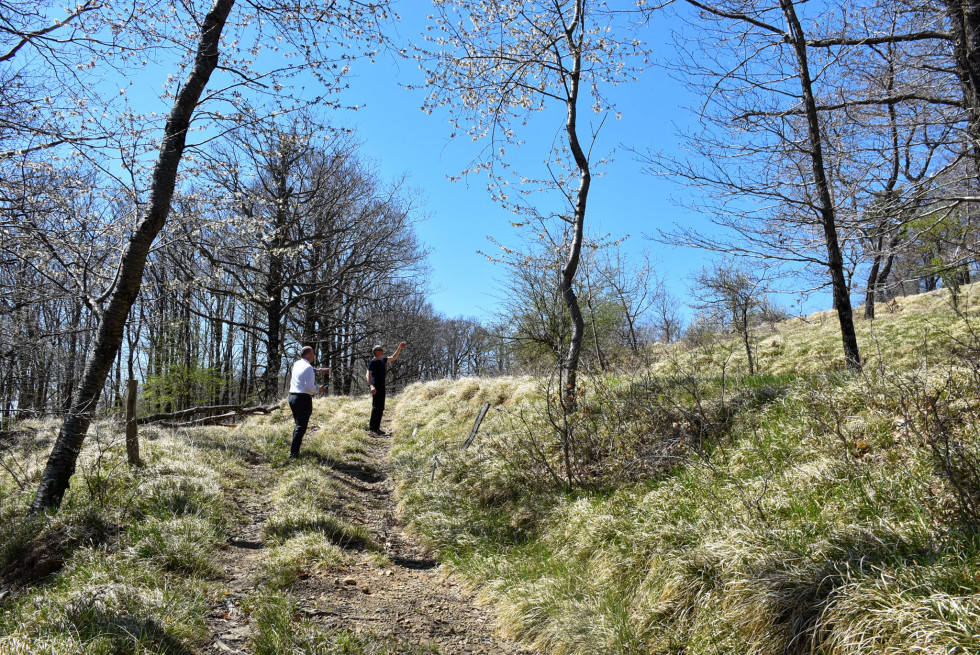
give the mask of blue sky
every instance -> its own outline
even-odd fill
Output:
[[[520,244],[520,235],[510,224],[513,216],[490,199],[483,179],[450,181],[447,176],[459,174],[482,147],[465,136],[452,140],[448,112],[422,113],[423,91],[405,89],[405,85],[422,83],[421,74],[413,62],[384,57],[372,64],[358,63],[344,101],[362,108],[340,118],[340,122],[356,129],[364,155],[375,161],[386,179],[407,175],[409,184],[422,192],[427,219],[417,226],[420,237],[430,246],[434,308],[447,315],[486,317],[494,313],[505,268],[490,262],[477,251],[493,250],[487,234],[509,244]],[[636,255],[648,248],[675,295],[687,299],[686,278],[706,261],[702,253],[664,246],[643,237],[673,223],[705,222],[671,200],[686,193],[684,188],[642,172],[643,166],[627,148],[643,151],[650,147],[669,150],[678,148],[675,125],[681,125],[692,116],[680,106],[688,101],[685,89],[660,68],[649,68],[636,83],[615,88],[610,95],[623,117],[605,122],[598,151],[618,149],[603,176],[595,179],[590,193],[588,222],[593,233],[610,235],[615,238],[631,235],[622,247]],[[532,173],[547,154],[533,144],[507,152],[515,168]],[[528,129],[559,129],[565,117],[561,108],[556,106]],[[655,25],[647,35],[656,54],[667,56],[666,29]],[[422,24],[421,15],[403,19],[399,29],[409,39]],[[587,120],[596,119],[590,111]]]
[[[372,161],[387,181],[407,176],[407,184],[419,192],[422,201],[417,214],[426,218],[416,226],[421,239],[430,249],[432,304],[443,315],[491,318],[497,307],[507,269],[488,261],[479,251],[494,251],[487,235],[511,246],[520,246],[523,237],[510,223],[515,217],[491,199],[483,178],[451,181],[449,177],[459,175],[484,146],[464,135],[453,140],[448,110],[421,111],[425,91],[405,88],[424,81],[414,61],[383,54],[375,62],[355,61],[341,103],[359,107],[358,111],[338,110],[325,117],[336,126],[354,127],[364,156]],[[613,159],[593,181],[589,202],[588,232],[617,239],[629,236],[620,247],[635,258],[648,249],[671,293],[685,304],[689,302],[688,279],[707,263],[709,255],[701,251],[672,247],[647,239],[659,229],[668,230],[675,224],[711,229],[708,219],[684,207],[684,198],[697,195],[697,190],[647,173],[631,149],[642,152],[652,149],[682,156],[684,145],[678,135],[696,119],[688,108],[700,102],[661,67],[651,66],[641,73],[637,82],[610,88],[607,94],[622,118],[606,120],[595,152],[600,156],[613,152]],[[508,150],[508,161],[516,171],[532,176],[539,172],[552,136],[564,123],[564,108],[556,105],[535,118],[527,130],[531,142],[523,148]],[[125,81],[141,110],[166,112],[167,106],[154,100],[168,69],[165,62]],[[405,0],[396,3],[403,18],[396,29],[404,41],[420,38],[429,1]],[[641,36],[648,44],[654,60],[665,61],[674,56],[667,15],[660,14]],[[311,94],[320,93],[312,75],[301,75],[293,81]],[[803,307],[810,312],[829,304],[823,294],[815,294]],[[600,119],[583,106],[579,123]]]

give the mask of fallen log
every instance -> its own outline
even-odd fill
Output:
[[[209,424],[208,421],[225,420],[232,417],[248,416],[254,414],[268,414],[282,409],[282,402],[274,405],[245,407],[234,405],[219,405],[190,408],[169,413],[159,413],[135,419],[138,425],[144,425],[150,423],[162,423],[167,422],[167,427],[186,427],[201,424]],[[181,419],[193,417],[200,414],[210,414],[208,416],[181,423],[172,423]]]
[[[10,430],[6,430],[0,431],[0,443],[7,442],[13,442],[25,437],[32,437],[37,435],[38,430],[31,428],[22,428],[24,429]]]
[[[234,425],[224,423],[222,422],[236,418],[241,415],[234,412],[230,412],[220,415],[210,416],[183,422],[161,421],[158,424],[163,427],[170,428],[182,428],[212,425],[231,427]]]

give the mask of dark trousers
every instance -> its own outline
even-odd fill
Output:
[[[312,412],[312,396],[308,394],[303,394],[291,393],[288,398],[288,402],[294,418],[295,424],[290,451],[290,456],[294,457],[298,456],[304,435],[305,435]]]
[[[385,388],[376,388],[376,392],[372,398],[372,410],[370,420],[370,430],[374,432],[380,432],[381,421],[385,406]]]

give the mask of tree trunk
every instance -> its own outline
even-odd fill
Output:
[[[579,172],[580,183],[577,191],[572,224],[572,236],[567,259],[561,271],[559,287],[571,319],[571,336],[564,364],[565,371],[564,398],[566,408],[574,408],[576,403],[577,377],[581,347],[584,331],[584,320],[573,285],[581,254],[581,249],[584,236],[584,223],[591,178],[589,161],[579,141],[577,131],[577,103],[582,64],[581,45],[584,28],[581,24],[583,7],[582,0],[577,0],[576,5],[576,16],[564,34],[572,56],[572,67],[568,79],[568,93],[566,103],[566,131],[569,147]]]
[[[872,321],[875,317],[875,306],[882,293],[883,284],[889,273],[894,256],[894,249],[901,237],[900,229],[888,240],[886,263],[883,271],[881,265],[889,220],[882,220],[877,223],[874,239],[871,243],[875,250],[873,262],[868,281],[865,306],[865,318]],[[892,158],[892,166],[884,191],[884,199],[889,200],[896,199],[895,190],[901,168],[901,155],[896,107],[894,101],[887,104],[889,114]],[[889,95],[895,91],[895,75],[894,66],[890,58],[886,88]],[[886,216],[892,212],[892,203],[888,202],[884,208]]]
[[[980,181],[980,0],[945,0],[946,12],[949,18],[953,44],[953,53],[956,65],[956,71],[962,91],[967,118],[968,148],[974,160],[975,173]]]
[[[746,350],[748,366],[748,372],[750,376],[755,375],[755,369],[749,329],[748,306],[742,308],[740,320],[741,325],[739,326],[744,346]]]
[[[61,404],[59,408],[62,411],[67,411],[70,407],[73,395],[73,390],[75,386],[75,378],[77,367],[78,347],[79,337],[78,332],[81,328],[81,304],[76,304],[73,308],[69,323],[71,330],[69,337],[68,357],[65,363],[66,370],[66,374],[61,393]]]
[[[793,0],[779,0],[789,31],[797,60],[805,110],[808,126],[809,150],[814,178],[817,189],[820,218],[824,233],[828,256],[828,266],[831,277],[834,305],[837,310],[846,364],[849,369],[858,371],[862,368],[853,320],[852,308],[837,231],[835,206],[831,194],[823,157],[822,132],[808,64],[806,37],[796,13]]]
[[[116,358],[115,375],[114,388],[115,398],[111,406],[112,409],[116,410],[124,408],[124,400],[121,387],[122,387],[122,348],[117,346],[116,353]],[[125,324],[122,331],[122,335],[120,339],[120,347],[122,342],[125,331]]]
[[[596,356],[600,371],[605,371],[606,367],[601,350],[599,335],[595,318],[595,310],[592,303],[591,289],[590,291],[587,304],[590,316],[590,321],[593,331],[593,339]]]
[[[291,190],[288,185],[289,163],[285,153],[270,167],[275,186],[275,199],[276,206],[273,229],[274,235],[269,244],[269,269],[265,287],[266,296],[267,344],[263,397],[266,402],[273,402],[279,395],[279,374],[282,361],[282,331],[281,324],[285,310],[283,298],[285,267],[284,259],[281,252],[289,219],[287,212]],[[280,141],[279,148],[285,148]]]
[[[180,161],[185,148],[187,130],[201,95],[218,63],[220,36],[235,0],[215,0],[202,24],[194,66],[178,94],[166,123],[160,151],[153,173],[150,198],[143,216],[134,229],[121,257],[117,281],[101,317],[72,403],[47,462],[35,497],[31,506],[31,514],[59,506],[76,467],[76,462],[94,412],[116,354],[121,346],[126,319],[139,291],[149,251],[156,237],[165,224],[169,213]]]
[[[926,292],[935,291],[938,287],[939,277],[932,273],[927,273],[922,278],[922,289]],[[936,258],[936,253],[930,250],[925,253],[922,257],[922,265],[927,270],[933,269],[934,265],[933,263]]]
[[[893,266],[895,258],[895,254],[891,251],[887,257],[883,266],[878,274],[877,283],[877,299],[883,301],[887,299],[886,288],[886,284]]]
[[[266,402],[272,402],[278,395],[278,383],[282,349],[281,336],[282,302],[278,283],[270,283],[267,289],[272,295],[267,306],[266,357],[266,367],[263,379],[263,395]]]
[[[872,321],[875,317],[875,304],[877,295],[879,272],[881,261],[881,257],[880,253],[876,253],[869,274],[867,283],[864,318]]]
[[[139,453],[138,428],[135,415],[137,402],[138,384],[134,378],[127,381],[127,390],[126,411],[125,415],[126,423],[125,441],[126,445],[128,464],[131,466],[142,466]]]

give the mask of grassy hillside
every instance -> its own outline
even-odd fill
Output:
[[[285,653],[421,653],[410,644],[396,645],[342,630],[324,630],[321,624],[297,615],[296,579],[332,574],[351,556],[346,547],[374,548],[364,530],[343,519],[343,496],[329,470],[334,466],[353,470],[363,464],[369,437],[361,428],[367,421],[367,403],[352,404],[347,398],[316,401],[313,421],[323,427],[304,441],[304,459],[286,462],[292,426],[287,414],[254,418],[239,426],[165,430],[151,427],[141,428],[143,468],[127,467],[121,425],[110,423],[98,424],[92,430],[65,502],[57,513],[27,519],[26,512],[54,434],[55,423],[27,422],[18,427],[29,432],[19,443],[4,443],[0,476],[0,654],[91,655],[201,652],[210,642],[207,620],[233,599],[222,564],[223,550],[234,528],[256,520],[248,513],[261,512],[264,521],[256,570],[241,571],[248,581],[247,595],[234,601],[249,630],[248,652],[269,655]]]
[[[549,653],[980,653],[980,428],[980,377],[977,370],[980,284],[960,298],[961,317],[950,310],[946,292],[902,300],[857,326],[866,370],[859,376],[845,372],[835,317],[830,312],[791,321],[757,337],[759,376],[746,377],[738,343],[721,341],[661,348],[629,372],[589,377],[578,411],[568,419],[579,448],[571,490],[551,473],[561,468],[560,436],[545,415],[547,390],[540,381],[525,379],[473,379],[413,386],[400,397],[395,412],[395,451],[403,512],[415,529],[498,604],[498,615],[507,631]],[[493,406],[473,447],[460,449],[482,401]]]
[[[567,416],[558,411],[545,380],[528,378],[470,379],[413,385],[393,403],[393,458],[403,518],[491,601],[506,632],[549,653],[980,653],[980,349],[980,285],[965,291],[956,315],[943,293],[903,300],[857,326],[867,368],[860,376],[844,371],[835,319],[827,313],[778,325],[756,336],[758,375],[746,377],[739,343],[718,339],[653,349],[626,370],[585,376],[578,409]],[[216,608],[228,607],[228,538],[250,524],[262,545],[235,606],[249,626],[248,647],[255,653],[430,653],[428,646],[330,628],[299,612],[301,588],[312,580],[335,576],[357,556],[388,567],[378,541],[352,519],[360,511],[336,472],[368,470],[375,442],[365,432],[366,398],[317,400],[313,421],[323,427],[305,442],[307,458],[285,461],[291,424],[284,414],[252,419],[235,428],[142,429],[144,468],[127,467],[119,423],[100,423],[93,430],[61,511],[29,520],[25,514],[54,433],[55,423],[23,422],[24,437],[2,443],[0,479],[0,653],[195,653],[210,643]],[[483,402],[492,406],[472,447],[461,447]],[[571,485],[561,447],[562,435],[570,435]]]

